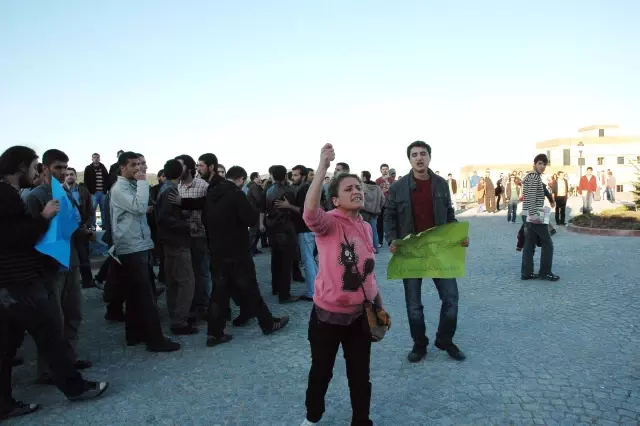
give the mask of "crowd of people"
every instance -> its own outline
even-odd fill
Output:
[[[144,344],[152,352],[180,351],[180,342],[164,334],[157,299],[162,294],[155,281],[165,282],[171,335],[197,335],[200,323],[207,322],[205,345],[211,348],[232,341],[226,325],[246,326],[254,317],[265,336],[280,331],[290,322],[288,316],[274,317],[260,293],[253,256],[261,255],[258,245],[271,248],[271,290],[281,304],[310,302],[309,339],[312,357],[306,396],[307,413],[303,425],[315,425],[326,411],[324,402],[339,345],[344,348],[353,412],[352,425],[368,425],[371,394],[369,371],[372,332],[368,329],[365,308],[368,302],[385,312],[375,275],[376,254],[386,241],[393,254],[396,240],[454,221],[456,181],[429,169],[433,150],[426,142],[415,141],[405,151],[412,170],[401,178],[386,164],[380,165],[381,176],[374,181],[369,171],[352,174],[347,163],[337,162],[331,178],[328,171],[337,154],[329,143],[322,147],[317,168],[270,166],[268,180],[235,165],[227,170],[213,153],[202,154],[197,160],[186,154],[168,160],[158,174],[159,184],[149,186],[145,156],[131,151],[119,152],[117,162],[107,169],[96,152],[85,170],[82,185],[65,152],[54,149],[43,152],[41,164],[35,151],[23,146],[11,147],[0,156],[0,233],[4,236],[0,248],[0,350],[0,419],[34,412],[39,407],[12,399],[11,368],[24,362],[16,355],[27,331],[38,348],[38,383],[55,385],[71,400],[100,397],[108,383],[86,381],[79,372],[92,364],[78,355],[77,344],[82,317],[81,287],[104,286],[105,320],[124,323],[126,345]],[[540,216],[547,190],[541,178],[548,161],[542,153],[534,161],[534,170],[524,176],[510,175],[503,191],[511,222],[515,220],[514,200],[524,200],[523,224],[524,240],[522,279],[558,280],[551,270],[553,244]],[[432,278],[442,303],[434,345],[459,362],[467,358],[453,341],[457,326],[458,290],[456,279]],[[34,248],[64,204],[72,207],[78,227],[68,242],[71,254],[67,268]],[[426,359],[429,344],[421,296],[422,276],[403,280],[412,347],[406,358],[413,363]],[[105,241],[111,251],[97,276],[92,278],[88,252],[89,243],[96,239],[96,210],[100,210]],[[534,275],[532,261],[536,243],[542,243],[541,272]],[[303,294],[292,294],[292,280],[305,282]],[[53,185],[60,185],[66,192],[63,200],[53,198]],[[392,320],[386,313],[380,317],[380,326],[389,328]],[[239,316],[230,318],[230,300],[239,307]],[[551,186],[557,204],[562,185]],[[467,248],[468,239],[459,242]]]

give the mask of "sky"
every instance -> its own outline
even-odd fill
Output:
[[[349,162],[352,171],[370,170],[374,177],[383,161],[403,174],[409,169],[405,146],[417,139],[432,145],[432,168],[455,175],[462,165],[504,162],[529,162],[535,154],[535,141],[574,136],[580,126],[617,122],[626,131],[640,131],[640,3],[627,0],[452,1],[324,0],[223,1],[219,0],[4,0],[0,2],[0,149],[24,143],[41,153],[50,148],[63,149],[77,169],[89,164],[92,152],[98,152],[107,166],[115,161],[118,149],[143,152],[153,173],[175,155],[213,152],[225,166],[239,165],[265,174],[272,164],[317,166],[321,147],[328,141],[334,145],[338,161]]]

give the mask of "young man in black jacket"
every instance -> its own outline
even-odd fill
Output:
[[[168,195],[172,192],[178,192],[177,182],[183,171],[183,167],[180,161],[173,159],[166,162],[164,169],[166,180],[158,196],[155,207],[157,226],[158,240],[163,246],[165,270],[165,280],[167,287],[167,304],[172,324],[171,329],[173,334],[182,335],[196,334],[199,330],[193,325],[195,314],[191,309],[195,287],[195,280],[192,266],[190,249],[191,245],[190,225],[183,216],[180,207],[173,204],[168,200]]]
[[[97,152],[92,155],[92,163],[86,166],[84,170],[84,183],[86,187],[91,195],[93,212],[92,224],[95,228],[96,222],[95,212],[98,205],[100,206],[101,215],[105,215],[105,205],[104,201],[107,192],[110,187],[110,181],[109,172],[102,162],[100,162],[100,156]]]
[[[258,222],[258,213],[250,204],[241,188],[247,178],[247,172],[242,168],[234,165],[226,173],[226,179],[209,189],[206,199],[203,221],[208,232],[212,270],[216,284],[210,301],[207,345],[211,347],[230,341],[232,337],[224,333],[229,310],[229,298],[234,287],[242,295],[241,299],[243,318],[236,318],[234,325],[242,325],[249,318],[257,316],[259,324],[264,334],[270,334],[283,328],[289,321],[288,317],[277,318],[273,317],[260,294],[252,255],[248,229]]]
[[[48,230],[49,222],[59,211],[59,201],[50,199],[37,217],[29,215],[19,194],[19,190],[30,186],[34,178],[38,157],[32,149],[21,146],[15,146],[6,150],[0,157],[0,261],[0,420],[31,413],[40,407],[36,404],[26,404],[13,399],[11,389],[12,361],[26,329],[32,337],[38,349],[49,361],[55,385],[71,400],[92,398],[101,395],[107,387],[107,382],[91,382],[84,380],[66,351],[67,343],[62,335],[62,325],[54,306],[49,302],[49,295],[43,284],[42,274],[44,269],[42,256],[34,247]]]

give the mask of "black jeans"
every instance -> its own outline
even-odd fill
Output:
[[[271,251],[271,262],[272,288],[273,294],[277,293],[280,301],[284,301],[290,298],[291,294],[290,292],[292,277],[292,265],[294,261],[297,248],[297,237],[295,232],[274,232],[270,235]]]
[[[192,312],[201,311],[206,311],[209,305],[211,292],[209,289],[209,283],[210,273],[208,269],[208,262],[209,252],[206,237],[192,237],[190,249],[192,268],[195,281],[194,294],[192,305]]]
[[[112,261],[112,257],[111,256],[107,256],[100,268],[97,275],[96,276],[96,280],[103,282],[106,282],[107,278],[108,278],[109,268]]]
[[[371,344],[370,337],[365,331],[360,317],[349,326],[329,324],[319,321],[314,307],[311,313],[308,332],[308,338],[311,348],[312,364],[309,374],[306,395],[307,420],[318,423],[325,411],[325,396],[330,382],[333,376],[334,365],[339,346],[342,345],[346,366],[352,409],[352,426],[367,426],[373,424],[369,418],[372,386],[370,380],[370,362]]]
[[[457,326],[457,319],[459,295],[456,279],[432,278],[439,295],[441,302],[440,317],[436,339],[437,342],[445,346],[452,344]],[[404,279],[405,300],[409,322],[411,336],[417,346],[427,348],[429,340],[426,336],[426,327],[424,317],[423,306],[421,300],[421,291],[422,279]]]
[[[12,388],[11,380],[12,370],[12,362],[21,343],[25,329],[32,337],[39,352],[45,356],[49,364],[55,384],[66,396],[77,396],[84,391],[84,380],[74,367],[74,361],[68,355],[71,351],[69,343],[63,336],[62,325],[54,306],[49,299],[49,295],[42,283],[37,282],[29,284],[22,284],[0,289],[0,404],[7,402],[11,398]]]
[[[512,201],[514,200],[510,200],[508,203],[507,208],[508,208],[507,221],[515,223],[516,219],[517,209],[519,201],[518,200]]]
[[[79,268],[83,287],[90,287],[93,281],[93,277],[91,269],[90,256],[90,246],[88,241],[86,241],[76,243],[76,249],[78,254],[79,260]]]
[[[126,299],[125,326],[127,338],[131,338],[144,341],[148,344],[155,344],[165,340],[162,332],[160,318],[156,301],[154,286],[149,272],[150,264],[150,251],[143,251],[118,256],[122,264],[117,269],[119,273],[117,278],[118,294],[124,294]]]
[[[259,225],[255,225],[254,227],[250,228],[250,245],[251,253],[253,254],[257,252],[258,250],[257,246],[260,239],[260,230]]]
[[[378,231],[378,239],[379,243],[383,243],[385,241],[384,236],[384,226],[383,228],[384,216],[385,208],[383,207],[377,221],[377,229],[373,231]],[[378,249],[377,246],[376,249]]]
[[[212,272],[215,277],[216,284],[212,293],[209,308],[208,336],[223,337],[229,310],[230,298],[237,295],[239,300],[242,315],[249,317],[257,316],[260,327],[264,331],[271,330],[274,318],[265,303],[260,293],[256,275],[255,265],[250,252],[235,259],[212,259]]]
[[[556,196],[555,200],[556,202],[555,214],[555,218],[556,224],[561,224],[565,223],[566,216],[566,212],[567,196]]]
[[[521,276],[528,276],[534,272],[533,258],[536,242],[539,241],[541,248],[541,256],[539,274],[544,275],[552,273],[553,250],[553,244],[549,230],[548,224],[536,224],[527,222],[524,226],[525,236],[525,241],[522,253],[522,257]]]

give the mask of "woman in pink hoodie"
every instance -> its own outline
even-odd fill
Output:
[[[345,360],[352,407],[352,426],[373,425],[369,418],[371,397],[370,364],[371,336],[363,325],[363,308],[364,296],[382,306],[375,278],[375,248],[373,244],[371,227],[358,215],[364,204],[363,184],[355,174],[337,174],[331,181],[328,188],[328,195],[336,209],[326,212],[320,207],[322,187],[326,173],[335,155],[332,144],[326,144],[322,149],[320,162],[305,201],[303,217],[310,230],[315,233],[319,256],[319,269],[315,282],[314,304],[311,314],[308,333],[311,349],[312,361],[306,395],[307,416],[301,426],[315,425],[321,418],[325,410],[325,395],[332,377],[333,368],[338,349],[342,344]]]

